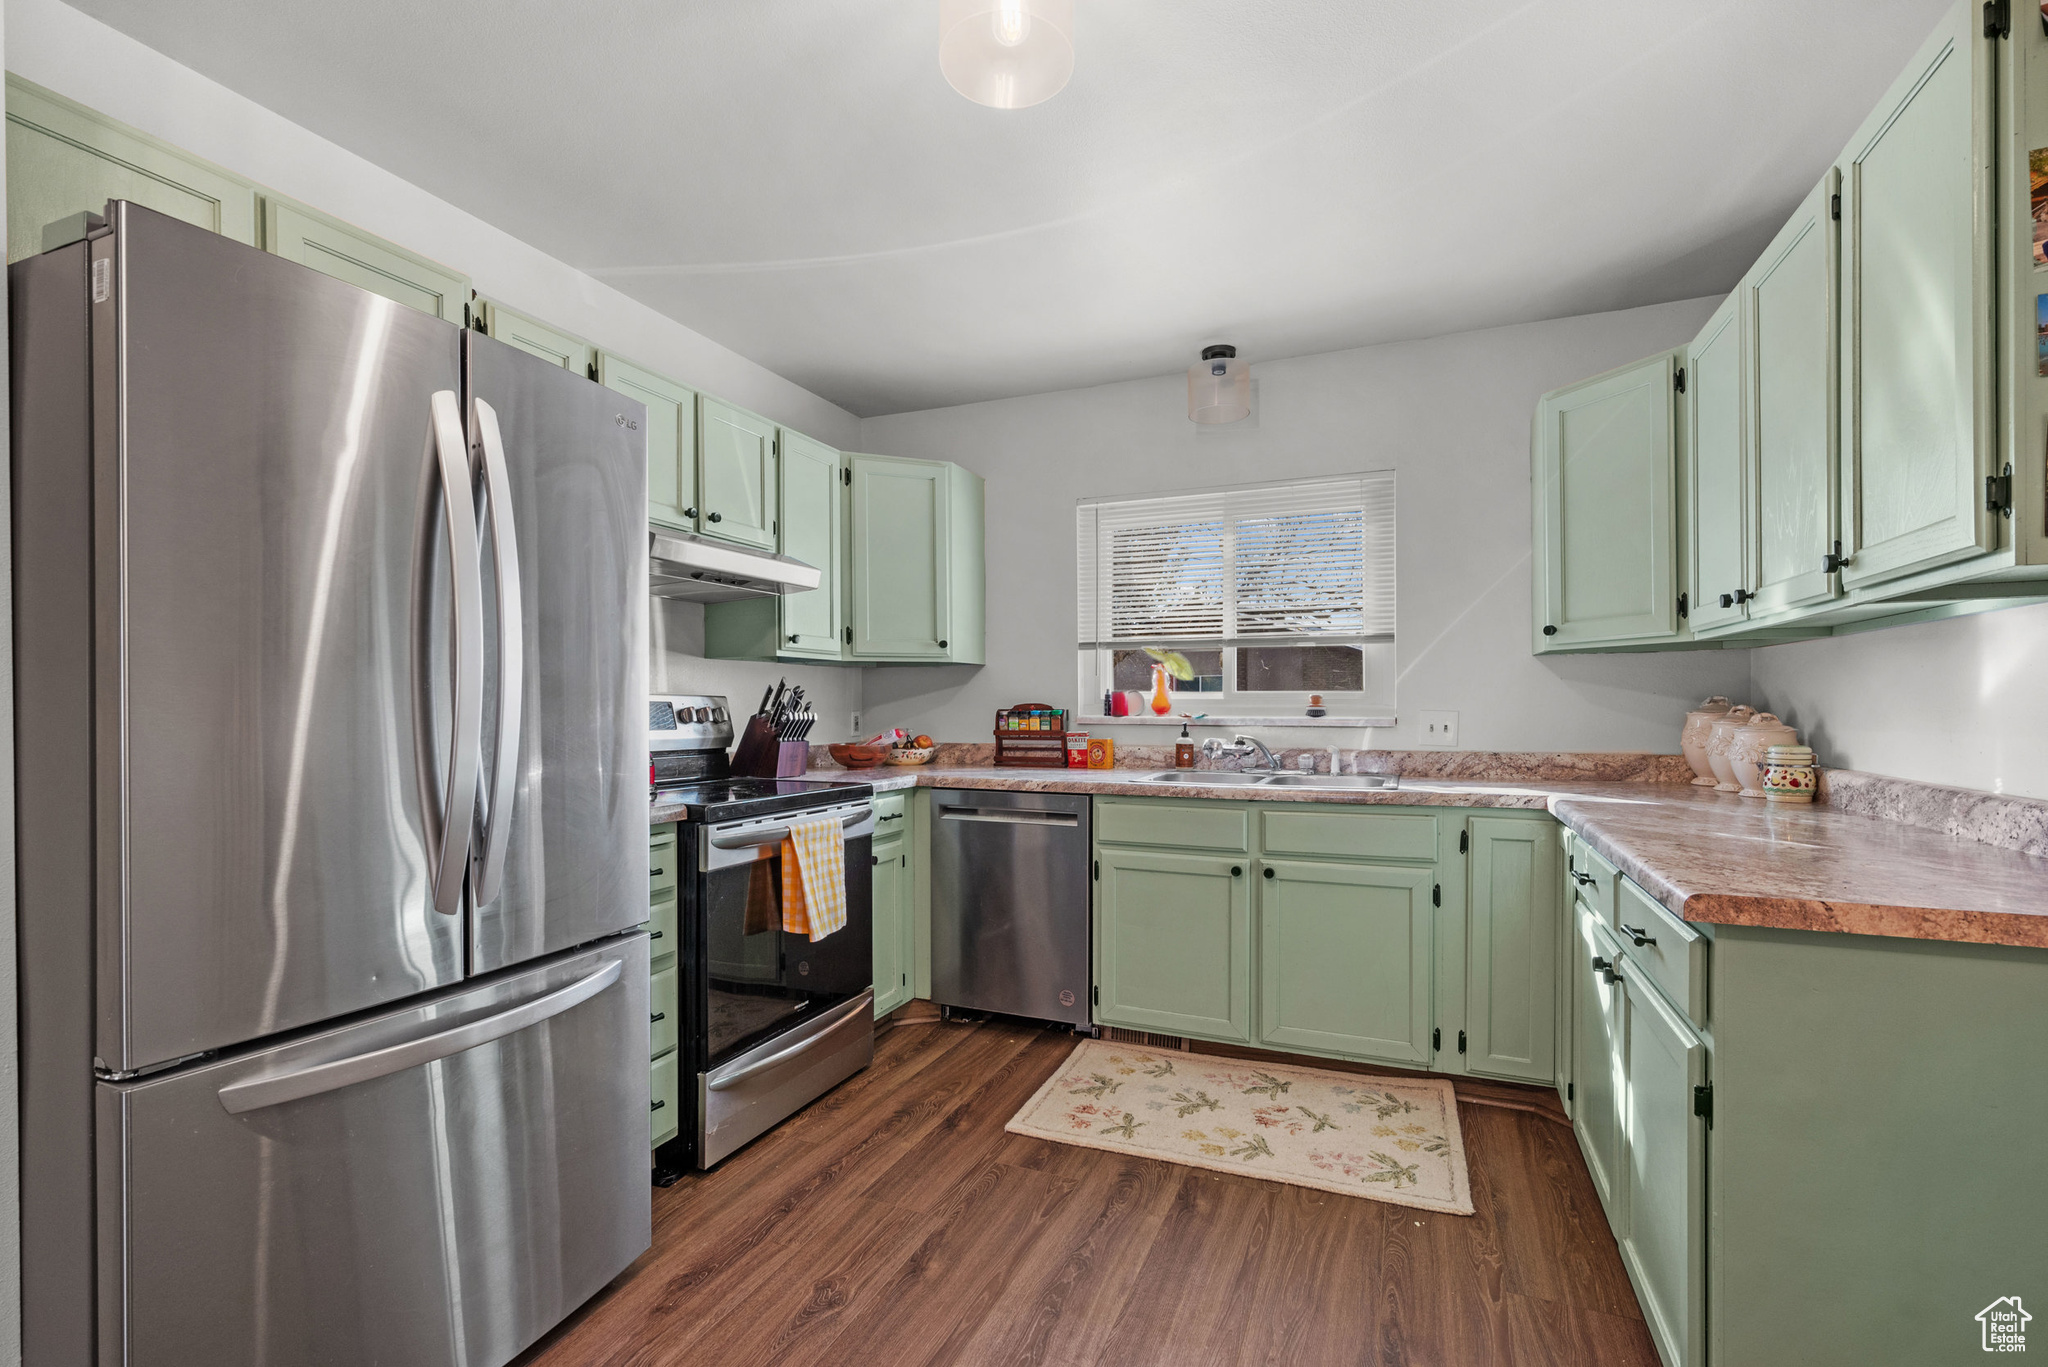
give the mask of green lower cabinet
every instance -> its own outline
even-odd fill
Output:
[[[1251,1043],[1251,930],[1250,861],[1245,857],[1125,849],[1098,846],[1099,880],[1095,931],[1096,1019],[1101,1024],[1236,1043]]]
[[[652,1062],[650,1077],[650,1148],[656,1148],[676,1137],[679,1131],[679,1054],[672,1050]]]
[[[1258,888],[1260,1007],[1258,1045],[1407,1064],[1429,1064],[1434,870],[1378,864],[1273,860],[1262,863]]]
[[[1610,982],[1608,970],[1620,954],[1598,914],[1579,901],[1574,908],[1577,928],[1574,946],[1576,960],[1569,975],[1574,999],[1571,1068],[1575,1095],[1571,1120],[1596,1191],[1615,1228],[1625,1228],[1626,1188],[1621,1171],[1624,1113],[1622,997],[1617,982]]]
[[[1473,1073],[1549,1085],[1556,1079],[1556,1011],[1560,857],[1555,823],[1504,817],[1472,817],[1467,824],[1470,841],[1466,1068]]]
[[[1616,1230],[1619,1247],[1652,1336],[1667,1367],[1700,1367],[1704,1362],[1706,1120],[1695,1114],[1695,1089],[1706,1082],[1707,1048],[1688,1021],[1627,963],[1621,988],[1626,1094],[1622,1175],[1626,1189]]]
[[[909,865],[910,841],[905,831],[892,830],[886,835],[878,834],[872,844],[873,971],[874,1013],[879,1019],[910,1001],[914,996],[911,980],[913,950],[912,933],[912,881]]]

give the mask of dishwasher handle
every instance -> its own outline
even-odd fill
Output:
[[[943,806],[939,809],[941,820],[952,821],[1065,827],[1072,828],[1080,825],[1080,813],[1070,812],[983,808],[959,806]]]

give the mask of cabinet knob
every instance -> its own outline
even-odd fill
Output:
[[[1263,870],[1263,877],[1270,880],[1276,877],[1275,869],[1268,867]]]
[[[1732,595],[1734,603],[1738,605],[1745,603],[1751,599],[1754,595],[1747,590],[1738,588]]]
[[[650,1022],[653,1023],[659,1022],[665,1019],[665,1012],[655,1012],[650,1014]]]
[[[794,644],[799,641],[800,637],[799,633],[790,633],[788,636],[788,642]]]
[[[1553,636],[1557,634],[1558,628],[1554,625],[1546,625],[1542,628],[1544,636]]]
[[[1611,966],[1610,962],[1606,959],[1596,955],[1591,959],[1591,967],[1597,972],[1605,972],[1609,970]]]
[[[937,642],[939,648],[944,649],[949,647],[949,641],[942,639]]]
[[[1642,929],[1623,924],[1618,928],[1626,935],[1630,937],[1636,947],[1641,947],[1655,945],[1657,941]]]
[[[1242,876],[1243,870],[1241,866],[1234,866],[1230,869],[1233,877],[1238,877]]]
[[[1597,886],[1597,879],[1573,868],[1571,875],[1580,886]]]
[[[712,523],[717,523],[722,521],[722,517],[720,513],[716,512],[712,512],[707,515],[707,520]]]
[[[1721,608],[1726,609],[1732,608],[1736,602],[1732,594],[1723,593],[1719,595],[1718,601]]]
[[[695,520],[698,516],[698,510],[693,506],[683,510],[683,515],[686,519]]]

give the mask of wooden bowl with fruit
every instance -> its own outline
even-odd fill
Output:
[[[929,763],[936,754],[936,744],[929,735],[919,735],[906,741],[899,742],[890,749],[886,762],[891,765],[914,766]]]

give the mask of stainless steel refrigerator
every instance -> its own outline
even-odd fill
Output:
[[[643,409],[585,378],[298,265],[123,202],[92,237],[11,267],[15,660],[23,1070],[23,1278],[26,1360],[39,1364],[500,1364],[518,1353],[649,1246],[646,882],[644,626],[647,576]]]

